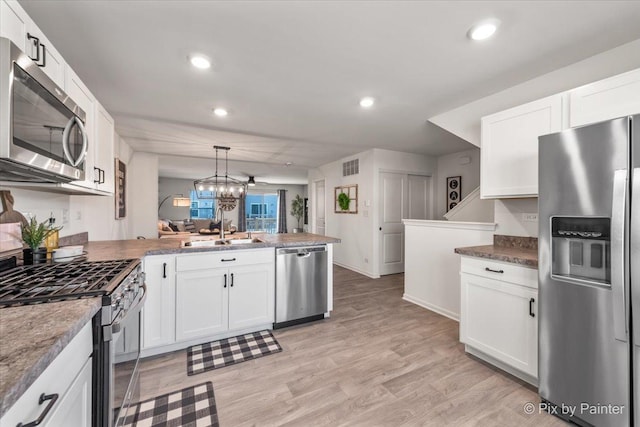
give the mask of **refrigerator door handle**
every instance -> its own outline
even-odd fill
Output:
[[[640,260],[640,168],[634,168],[633,172],[631,210],[632,214],[630,224],[631,235],[630,256],[630,260]],[[640,308],[640,267],[631,268],[632,301],[632,305],[634,309]],[[636,345],[640,344],[640,315],[633,315],[633,322],[634,341]]]
[[[626,305],[625,266],[625,227],[627,195],[627,170],[616,170],[614,176],[612,207],[611,230],[611,286],[613,306],[614,326],[614,333],[617,340],[625,342],[628,340],[627,328],[628,318],[628,311]]]

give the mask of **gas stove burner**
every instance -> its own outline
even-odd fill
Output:
[[[0,277],[0,307],[23,305],[107,295],[130,273],[139,265],[139,260],[135,259],[125,259],[127,260],[90,262],[84,261],[78,261],[62,264],[40,264],[15,268],[5,272]]]

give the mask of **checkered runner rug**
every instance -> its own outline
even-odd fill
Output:
[[[199,345],[193,346],[188,348],[187,359],[187,371],[188,375],[192,375],[215,369],[282,351],[282,348],[270,332],[266,330],[258,332],[252,333]]]
[[[125,420],[124,427],[219,427],[213,388],[211,381],[201,384],[157,397],[132,405]]]

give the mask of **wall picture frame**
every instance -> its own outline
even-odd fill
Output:
[[[334,212],[341,214],[358,214],[358,184],[352,184],[354,185],[338,186],[334,188]]]
[[[115,181],[115,219],[124,219],[126,216],[126,164],[118,159],[116,157],[115,162],[115,170],[116,174]]]
[[[451,177],[446,177],[446,210],[447,212],[455,207],[460,201],[462,197],[461,188],[461,183],[462,179],[461,176],[455,176]]]

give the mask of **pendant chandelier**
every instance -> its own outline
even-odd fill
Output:
[[[231,147],[218,146],[214,146],[216,157],[216,164],[215,175],[205,178],[199,179],[194,181],[194,187],[197,193],[198,199],[213,199],[217,200],[218,206],[225,211],[232,211],[237,205],[238,199],[247,192],[246,183],[228,176],[228,153]],[[218,174],[218,155],[220,150],[225,151],[225,172],[224,176]]]

